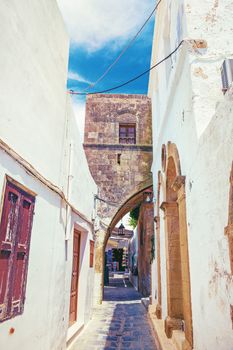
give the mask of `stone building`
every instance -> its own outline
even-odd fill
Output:
[[[146,297],[151,296],[151,265],[154,258],[154,219],[153,221],[154,215],[154,205],[152,201],[148,202],[144,201],[141,205],[139,215],[137,228],[138,240],[138,257],[137,261],[138,265],[138,289],[141,294]]]
[[[96,281],[95,285],[96,291],[95,300],[100,303],[102,299],[103,277],[103,258],[104,248],[110,235],[112,230],[123,216],[133,208],[143,201],[143,192],[152,185],[151,168],[152,156],[151,109],[151,103],[149,98],[143,95],[113,95],[91,95],[87,96],[85,126],[84,147],[91,173],[98,187],[98,196],[96,199],[96,215],[101,220],[97,229],[96,252]]]
[[[55,0],[46,1],[30,0],[1,1],[0,12],[0,70],[1,74],[0,85],[0,191],[1,195],[0,216],[0,348],[10,350],[21,348],[28,350],[63,350],[78,332],[91,317],[94,274],[93,247],[94,241],[92,215],[94,203],[92,194],[97,192],[96,186],[90,174],[79,136],[69,97],[66,91],[69,43],[62,19]]]
[[[153,303],[151,313],[159,338],[166,349],[225,350],[232,350],[233,338],[233,311],[232,242],[232,208],[233,112],[232,67],[233,43],[232,39],[233,27],[233,5],[231,0],[220,1],[182,0],[165,0],[160,3],[157,12],[151,65],[167,56],[180,45],[179,49],[167,60],[150,72],[149,95],[152,101],[153,149],[156,156],[152,165],[154,193],[157,199],[155,209],[156,233],[156,257],[152,269]]]

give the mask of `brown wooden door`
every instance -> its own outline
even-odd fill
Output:
[[[71,284],[70,305],[69,324],[71,325],[76,322],[77,318],[77,312],[78,294],[78,290],[79,270],[80,248],[80,244],[81,236],[80,232],[76,230],[74,230],[73,249],[73,262],[72,271]]]

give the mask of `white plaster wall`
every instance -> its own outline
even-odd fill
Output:
[[[55,0],[10,0],[2,0],[0,8],[0,46],[1,50],[0,61],[1,78],[0,83],[0,103],[1,107],[0,130],[0,137],[42,173],[45,177],[59,185],[61,184],[61,173],[65,124],[66,85],[67,75],[69,40],[63,22]]]
[[[166,68],[164,63],[156,70],[150,74],[149,95],[152,99],[154,160],[152,168],[154,175],[154,188],[157,189],[157,174],[161,167],[161,151],[162,145],[170,141],[176,144],[179,152],[182,175],[186,175],[187,218],[188,229],[190,264],[192,309],[193,314],[194,348],[198,350],[232,350],[233,342],[232,323],[230,319],[230,306],[233,294],[232,277],[230,273],[228,246],[227,239],[224,235],[224,228],[227,224],[229,187],[229,179],[233,150],[232,136],[233,120],[233,97],[223,96],[222,91],[220,70],[224,57],[230,57],[233,53],[233,43],[232,39],[233,25],[233,8],[232,1],[201,1],[197,0],[181,1],[176,0],[171,3],[171,49],[176,48],[176,31],[177,5],[184,5],[183,28],[183,37],[194,39],[202,38],[208,42],[208,49],[200,52],[199,56],[189,51],[189,46],[185,43],[177,55],[168,81],[165,80]],[[164,26],[168,26],[165,20],[167,6],[164,0],[157,18],[157,26],[153,45],[152,64],[165,56],[163,38]],[[162,277],[162,306],[163,318],[167,316],[166,293],[166,269],[165,238],[161,211],[161,255]]]
[[[70,100],[66,93],[67,68],[69,43],[59,11],[55,0],[37,0],[7,1],[3,0],[0,7],[0,69],[1,73],[0,88],[0,138],[18,153],[46,178],[62,189],[74,207],[91,220],[93,204],[93,195],[96,191],[96,186],[90,174],[75,122]],[[75,333],[81,325],[87,322],[91,315],[94,269],[89,267],[90,248],[89,240],[93,238],[91,225],[69,210],[68,215],[68,234],[69,240],[65,242],[65,207],[58,195],[27,174],[21,166],[0,150],[0,192],[2,192],[4,179],[7,174],[37,194],[31,241],[25,308],[23,315],[1,323],[0,348],[11,350],[18,348],[48,350],[65,349],[67,339]],[[82,233],[78,309],[78,321],[68,332],[68,325],[73,248],[73,228],[77,226]],[[67,187],[68,175],[73,175],[70,179],[70,191]],[[8,331],[12,326],[16,332],[10,336]],[[70,143],[72,143],[73,151],[70,155]],[[72,166],[68,165],[72,157]]]
[[[230,318],[230,304],[233,304],[233,281],[230,268],[228,240],[224,233],[224,227],[227,226],[228,218],[229,190],[229,179],[232,160],[233,148],[232,138],[233,132],[233,90],[231,96],[224,99],[219,105],[215,115],[200,140],[197,152],[197,157],[190,170],[187,194],[187,206],[189,233],[190,267],[192,291],[194,333],[196,349],[216,349],[231,350],[233,345],[232,322]]]
[[[2,193],[5,174],[9,175],[19,182],[38,194],[36,200],[29,258],[29,263],[24,314],[22,315],[1,323],[0,348],[12,350],[21,347],[29,350],[32,346],[36,349],[64,349],[67,325],[66,319],[68,295],[64,293],[65,281],[65,277],[68,270],[71,271],[65,259],[65,250],[64,231],[63,224],[60,220],[60,199],[31,177],[27,175],[21,167],[7,155],[1,151],[0,174],[0,188]],[[9,330],[12,326],[15,330],[14,335],[9,335]]]
[[[73,156],[71,168],[71,172],[73,177],[71,181],[70,200],[73,205],[83,214],[91,221],[94,205],[94,194],[97,193],[97,187],[90,173],[87,161],[84,150],[82,145],[80,135],[77,126],[74,114],[71,103],[71,99],[68,97],[67,105],[68,121],[68,135],[66,148],[71,141],[73,145]],[[67,161],[69,157],[67,150]]]
[[[75,214],[72,215],[72,225],[70,235],[71,239],[66,243],[65,238],[64,210],[61,209],[61,201],[59,197],[26,173],[12,158],[0,151],[0,188],[2,193],[5,173],[31,190],[37,193],[31,238],[31,243],[29,257],[25,307],[23,314],[7,321],[1,323],[0,347],[9,350],[15,350],[18,346],[29,350],[33,349],[48,350],[65,349],[68,325],[73,247],[73,228],[75,227],[81,231],[81,250],[78,307],[78,322],[73,328],[73,332],[89,320],[91,313],[94,270],[89,267],[90,248],[88,240],[93,239],[91,227]],[[12,326],[15,330],[14,334],[9,336],[9,330]]]

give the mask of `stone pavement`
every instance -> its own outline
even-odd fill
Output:
[[[125,279],[123,275],[115,275],[115,278],[110,278],[110,283],[108,287],[105,287],[104,296],[104,300],[102,304],[94,310],[93,318],[92,319],[73,345],[70,350],[144,350],[156,350],[156,348],[148,320],[146,311],[140,300],[141,297],[139,293],[135,291],[127,279]]]

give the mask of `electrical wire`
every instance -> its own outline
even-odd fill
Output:
[[[86,91],[90,88],[92,88],[96,85],[102,80],[104,79],[104,78],[115,65],[125,53],[133,44],[136,40],[140,33],[142,32],[146,25],[150,20],[153,15],[157,9],[162,0],[159,0],[156,5],[152,12],[151,12],[149,16],[146,20],[142,26],[132,39],[130,41],[127,46],[123,48],[123,49],[117,57],[113,62],[113,63],[109,65],[109,66],[106,70],[94,83],[90,83],[82,92],[84,93]]]
[[[182,44],[183,44],[184,40],[182,40],[176,48],[168,55],[151,67],[145,71],[131,79],[121,84],[104,90],[93,92],[79,92],[71,90],[67,91],[72,95],[81,95],[85,96],[88,95],[101,94],[112,91],[125,86],[137,80],[143,76],[147,74],[152,70],[158,66],[169,58],[175,53],[176,53]]]
[[[94,199],[97,200],[98,200],[107,204],[111,206],[118,207],[118,204],[113,202],[111,202],[99,197],[96,195],[94,195]]]

